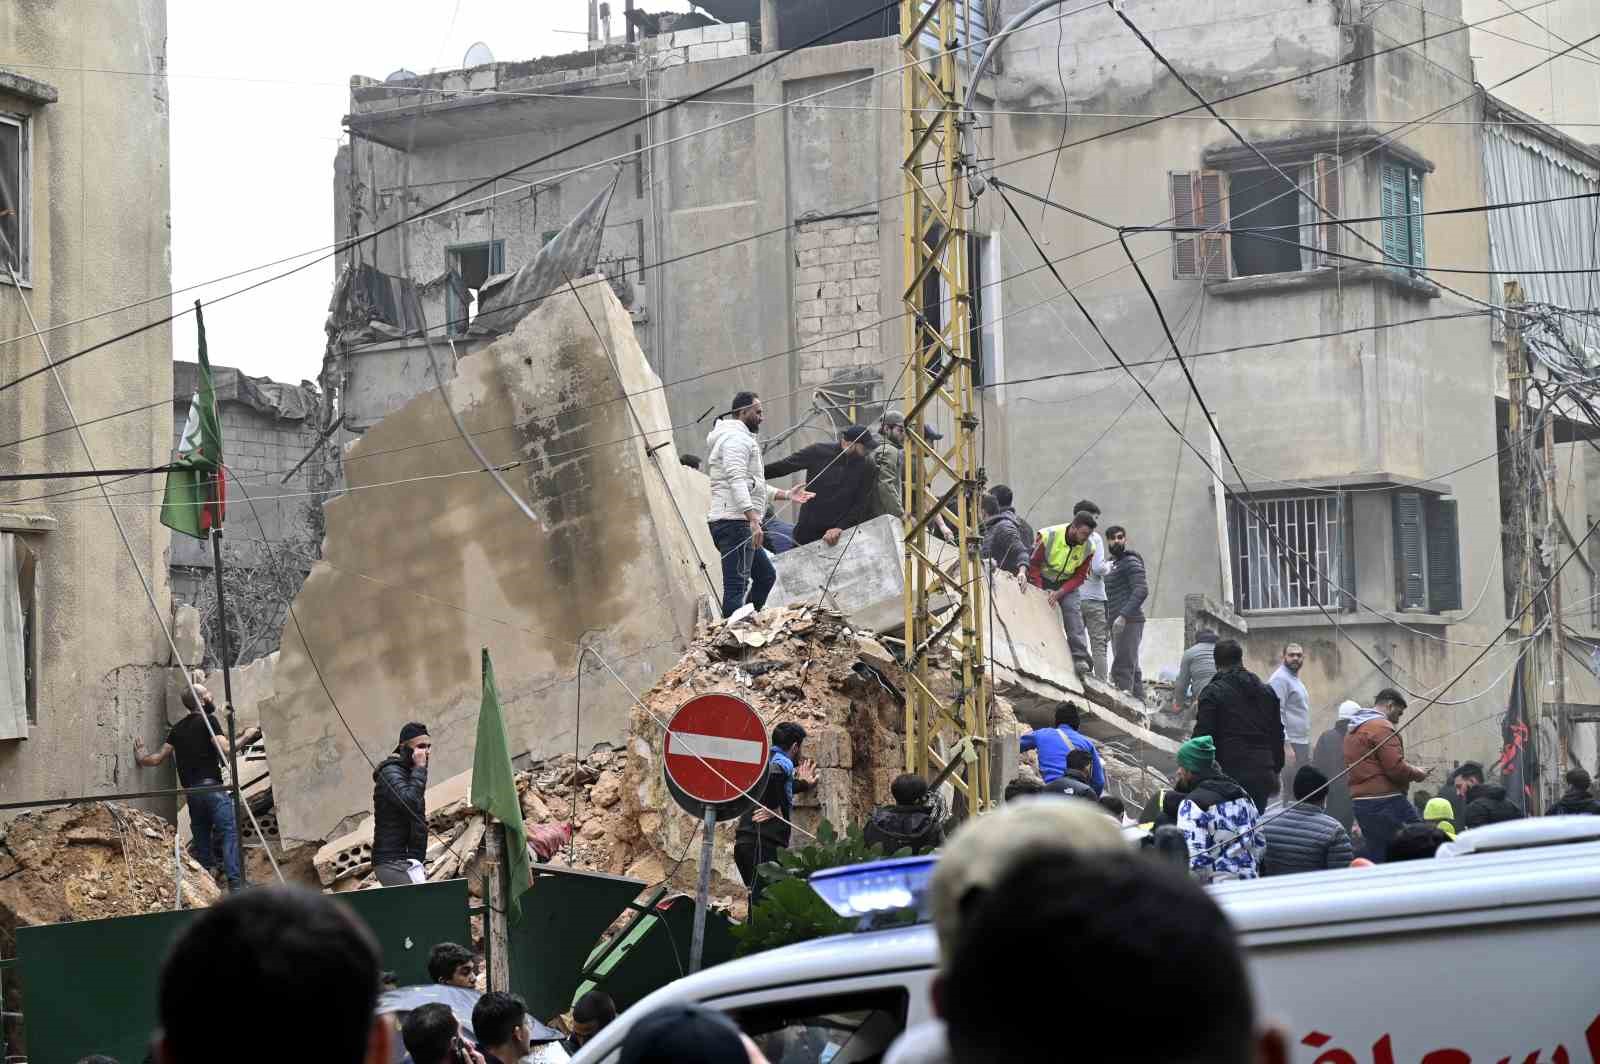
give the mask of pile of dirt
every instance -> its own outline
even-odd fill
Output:
[[[0,942],[14,944],[15,927],[150,913],[174,908],[174,826],[163,818],[122,804],[92,803],[24,814],[9,824],[0,846]],[[219,885],[185,852],[179,860],[182,907],[208,907],[221,897]]]

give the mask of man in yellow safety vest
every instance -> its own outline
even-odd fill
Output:
[[[1046,527],[1038,532],[1028,567],[1029,580],[1036,586],[1049,590],[1051,603],[1060,608],[1074,663],[1080,674],[1092,671],[1093,661],[1076,591],[1089,575],[1094,552],[1090,539],[1097,523],[1095,515],[1080,510],[1069,524]]]

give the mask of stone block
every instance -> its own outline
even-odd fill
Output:
[[[818,298],[798,301],[795,308],[796,317],[801,318],[813,317],[821,319],[827,312],[824,302]]]
[[[875,348],[879,347],[880,341],[880,330],[876,327],[871,329],[865,330],[859,333],[859,344],[864,348]]]
[[[881,278],[878,276],[855,277],[850,281],[852,294],[876,296],[881,290]]]
[[[832,281],[848,282],[856,276],[855,263],[848,261],[841,261],[825,264],[824,268],[826,279]]]
[[[819,729],[814,735],[808,735],[804,749],[804,755],[814,760],[819,769],[850,769],[853,764],[853,749],[849,733],[843,729],[835,728]]]
[[[701,35],[701,41],[708,43],[732,41],[732,31],[730,26],[723,24],[714,24],[701,27],[697,32]]]
[[[829,264],[850,261],[850,248],[846,246],[823,246],[820,252],[820,257],[823,264]]]
[[[854,233],[854,239],[856,243],[869,243],[876,244],[879,239],[878,225],[874,224],[856,226]]]
[[[852,316],[856,313],[858,308],[855,300],[846,298],[824,299],[824,309],[826,314],[830,316]]]
[[[820,265],[821,261],[820,255],[818,249],[814,248],[803,250],[796,251],[796,265],[801,268]]]
[[[828,381],[830,374],[825,368],[814,368],[802,369],[800,373],[800,384],[804,387],[823,384]]]
[[[801,232],[794,239],[794,246],[797,251],[807,251],[819,249],[823,246],[823,235],[819,232]]]
[[[855,276],[860,277],[876,277],[881,275],[881,260],[877,258],[867,258],[855,263]]]
[[[821,334],[822,330],[822,319],[813,317],[799,319],[798,326],[798,331],[801,336],[813,336]]]
[[[718,58],[735,58],[749,55],[748,40],[735,40],[717,43]]]
[[[672,36],[672,48],[685,48],[702,44],[705,40],[704,32],[706,27],[692,29],[674,32]]]
[[[828,281],[818,286],[817,297],[826,300],[842,299],[850,294],[848,285],[835,281]]]
[[[799,353],[798,364],[802,371],[824,368],[822,351],[817,350],[810,350]]]
[[[854,242],[853,230],[836,229],[825,232],[825,246],[838,247],[849,245]]]
[[[880,326],[882,316],[875,310],[867,310],[854,315],[853,326],[856,330],[868,331],[876,331]]]
[[[826,269],[820,265],[803,266],[796,271],[795,282],[797,286],[808,286],[820,284],[829,279]],[[817,252],[811,252],[815,256]]]
[[[687,58],[690,63],[718,59],[718,44],[693,44],[687,48]]]
[[[857,260],[877,259],[879,256],[878,249],[875,242],[871,244],[855,244],[851,250],[851,258]]]
[[[823,359],[824,366],[831,369],[849,367],[858,364],[853,344],[850,348],[842,350],[836,350],[824,352]]]

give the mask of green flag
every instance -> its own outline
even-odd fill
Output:
[[[520,918],[520,895],[531,886],[531,871],[520,803],[516,789],[507,734],[501,711],[488,648],[482,650],[482,701],[478,724],[470,801],[473,806],[496,817],[504,826],[509,888],[507,902],[513,920]]]
[[[191,403],[185,428],[173,465],[179,467],[168,473],[160,518],[162,523],[175,531],[204,540],[213,528],[221,529],[225,505],[222,441],[200,305],[197,300],[195,312],[198,332],[198,382]]]

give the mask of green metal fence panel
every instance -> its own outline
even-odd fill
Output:
[[[694,899],[683,895],[674,895],[659,902],[653,912],[616,952],[609,956],[594,976],[596,986],[611,996],[620,1011],[628,1008],[648,994],[687,973],[694,909]],[[732,924],[721,912],[711,908],[707,913],[702,968],[708,968],[734,958],[737,946],[731,931]]]
[[[545,1021],[567,1010],[582,976],[582,968],[603,933],[646,886],[641,880],[568,870],[552,866],[536,866],[533,886],[521,897],[522,919],[509,925],[509,965],[512,990],[524,998],[534,1017]]]
[[[140,916],[17,928],[18,967],[6,977],[20,979],[23,992],[24,1031],[29,1060],[43,1064],[68,1063],[95,1052],[126,1061],[142,1060],[156,1022],[157,971],[170,944],[201,911],[182,910]],[[382,950],[384,967],[396,972],[402,984],[427,982],[426,959],[432,945],[441,941],[470,942],[466,880],[347,893],[339,896],[374,932]]]

